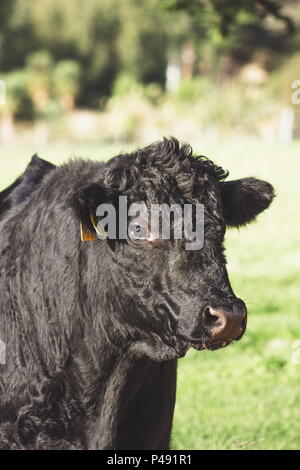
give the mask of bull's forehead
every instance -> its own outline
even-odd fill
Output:
[[[217,211],[221,205],[221,198],[220,183],[211,175],[200,170],[192,169],[188,172],[179,168],[176,172],[172,169],[164,170],[155,168],[146,169],[140,173],[139,177],[126,193],[134,201],[144,200],[147,204],[156,203],[162,204],[165,203],[176,203],[180,204],[191,203],[198,203],[206,205],[211,210]]]
[[[175,185],[185,192],[190,192],[192,187],[195,185],[205,186],[214,180],[221,181],[229,174],[204,156],[194,156],[192,149],[189,145],[181,145],[177,140],[173,138],[154,143],[147,147],[138,150],[130,154],[123,154],[113,158],[108,164],[108,171],[106,177],[106,181],[109,185],[117,188],[121,185],[123,189],[133,182],[138,180],[141,185],[145,185],[150,181],[167,186],[171,186]]]

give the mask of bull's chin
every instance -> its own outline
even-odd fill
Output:
[[[192,343],[191,346],[193,348],[197,350],[197,351],[208,350],[212,351],[223,348],[229,345],[232,341],[233,340],[226,340],[228,341],[212,342],[204,342],[199,344],[197,343]]]
[[[202,351],[207,350],[212,351],[223,348],[229,345],[233,340],[231,339],[226,340],[212,341],[211,339],[203,340],[196,340],[181,336],[173,336],[170,338],[164,340],[165,344],[169,346],[170,350],[174,351],[177,358],[184,357],[188,350],[192,348],[198,351]]]
[[[176,349],[181,350],[187,352],[188,349],[192,348],[198,350],[196,351],[201,351],[208,350],[212,351],[223,348],[229,345],[233,340],[233,339],[213,341],[211,340],[202,340],[204,341],[199,340],[197,341],[193,339],[191,339],[180,337],[177,342],[176,347]]]

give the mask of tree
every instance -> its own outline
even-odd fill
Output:
[[[198,18],[209,17],[215,21],[223,36],[228,35],[232,27],[240,22],[241,17],[245,14],[251,15],[261,20],[269,16],[273,17],[283,23],[289,33],[294,32],[294,24],[291,18],[283,12],[283,7],[282,2],[275,0],[241,0],[237,1],[231,0],[162,0],[162,4],[165,9],[173,11],[179,10],[183,10]]]

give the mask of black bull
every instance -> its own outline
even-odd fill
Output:
[[[77,160],[58,168],[34,156],[24,174],[0,195],[0,338],[6,348],[6,362],[0,366],[0,449],[169,449],[176,390],[176,360],[191,347],[198,349],[216,349],[242,337],[246,327],[246,309],[244,304],[232,291],[227,273],[223,245],[226,226],[244,226],[270,205],[274,195],[272,185],[254,178],[226,181],[227,173],[206,158],[193,156],[189,146],[181,146],[176,139],[164,140],[130,154],[117,156],[105,164]],[[205,205],[205,243],[200,251],[186,251],[181,240],[148,242],[139,240],[99,240],[83,243],[80,238],[80,222],[90,234],[94,229],[91,219],[100,203],[109,202],[115,205],[120,195],[126,195],[131,202],[162,203],[200,203]]]

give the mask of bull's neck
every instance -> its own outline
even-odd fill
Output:
[[[99,363],[99,367],[95,376],[90,368],[89,377],[84,377],[88,386],[85,397],[86,409],[88,414],[86,438],[86,444],[88,449],[116,449],[118,445],[120,426],[122,426],[122,420],[127,417],[128,410],[138,391],[147,377],[154,363],[151,359],[145,357],[138,354],[134,346],[126,350],[118,351],[106,349]]]
[[[123,413],[130,394],[134,397],[136,380],[128,395],[128,377],[133,369],[142,381],[145,374],[144,369],[139,366],[141,355],[133,350],[131,340],[128,334],[129,327],[124,328],[115,312],[112,311],[113,303],[119,305],[120,300],[116,294],[116,287],[109,275],[109,262],[102,256],[101,261],[106,268],[95,277],[95,273],[88,271],[93,264],[93,260],[98,258],[92,253],[91,260],[85,259],[86,267],[80,280],[85,283],[87,296],[85,300],[81,305],[81,316],[85,319],[83,338],[84,348],[79,347],[79,356],[76,361],[79,368],[83,385],[82,390],[83,400],[88,417],[86,429],[87,445],[88,449],[114,449],[116,444],[118,428]]]
[[[121,355],[111,354],[110,358],[106,357],[105,363],[100,364],[99,371],[99,375],[92,382],[87,399],[89,417],[87,443],[88,449],[114,449],[117,437],[117,432],[121,417],[121,407],[124,402],[124,392],[126,388],[127,380],[128,375],[135,362],[128,352]]]

